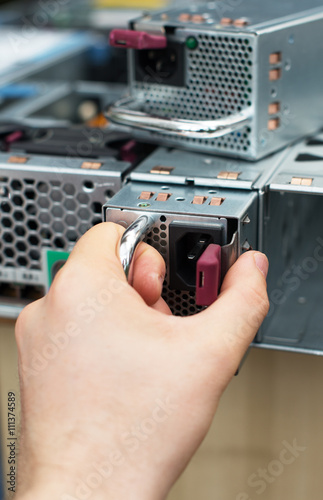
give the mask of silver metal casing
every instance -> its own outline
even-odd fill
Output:
[[[323,40],[321,35],[323,26],[323,8],[320,1],[312,0],[305,5],[299,0],[288,3],[276,1],[259,4],[258,0],[249,0],[231,7],[220,2],[211,2],[147,15],[132,22],[133,30],[166,36],[169,47],[177,51],[177,69],[171,79],[163,78],[163,73],[154,73],[150,67],[142,64],[142,51],[129,49],[130,91],[135,104],[148,115],[181,120],[210,121],[245,113],[250,115],[249,123],[240,129],[216,139],[191,138],[186,134],[169,135],[165,132],[150,132],[134,127],[135,137],[174,146],[252,160],[256,160],[282,148],[303,136],[315,133],[322,126],[323,106],[322,92],[323,70],[322,58]],[[199,45],[194,49],[189,49],[186,41],[194,37]],[[230,26],[221,24],[226,17],[230,22]],[[189,16],[191,20],[181,21],[183,14]],[[233,23],[240,20],[241,24],[238,28]]]

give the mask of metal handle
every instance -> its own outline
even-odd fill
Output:
[[[131,266],[136,249],[138,245],[143,239],[153,224],[155,223],[157,216],[149,215],[142,215],[133,223],[129,226],[123,235],[121,239],[119,253],[121,262],[126,276],[130,284],[132,283]]]
[[[112,106],[106,110],[105,115],[111,122],[122,125],[136,128],[147,131],[156,132],[169,135],[186,137],[192,139],[213,139],[223,136],[243,127],[250,122],[252,114],[250,109],[244,110],[239,113],[215,120],[205,120],[199,121],[153,116],[146,113],[128,108],[134,104],[139,104],[133,97],[128,97],[117,102]]]

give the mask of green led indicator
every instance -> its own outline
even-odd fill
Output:
[[[198,44],[198,42],[196,38],[192,36],[190,37],[188,37],[186,41],[186,46],[191,50],[193,50],[197,48]]]
[[[138,207],[143,208],[147,208],[151,206],[149,203],[143,202],[141,203],[140,204],[139,202]]]

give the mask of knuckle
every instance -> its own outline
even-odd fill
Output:
[[[119,239],[122,235],[125,230],[121,225],[111,222],[102,222],[92,227],[86,234],[89,235],[94,235],[98,234],[99,235],[103,232],[105,233],[103,234],[109,233],[111,237],[114,237],[115,239]]]

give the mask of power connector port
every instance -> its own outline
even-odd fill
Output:
[[[169,41],[166,49],[152,49],[135,51],[135,76],[137,81],[146,83],[182,87],[185,85],[184,56],[184,44],[176,42],[171,42]]]
[[[216,244],[222,246],[227,243],[227,225],[225,220],[219,220],[211,224],[193,224],[188,221],[186,222],[173,221],[169,226],[169,287],[176,290],[181,290],[194,291],[196,287],[196,273],[197,263],[202,254],[210,244]]]

